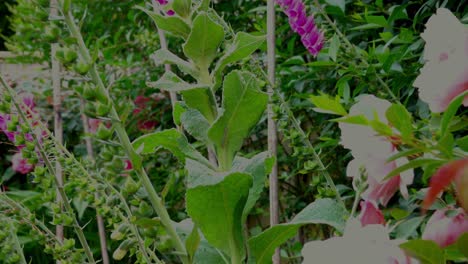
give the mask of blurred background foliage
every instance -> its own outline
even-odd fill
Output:
[[[353,103],[353,98],[360,94],[371,93],[388,100],[395,100],[382,84],[386,83],[396,97],[418,118],[429,116],[428,106],[418,100],[417,91],[411,86],[423,62],[421,56],[424,44],[419,35],[424,29],[424,24],[439,6],[448,8],[464,22],[468,22],[468,6],[466,1],[450,0],[404,0],[398,1],[376,0],[319,0],[325,12],[335,23],[330,25],[313,1],[305,1],[309,10],[315,14],[317,25],[325,32],[326,40],[325,49],[314,59],[301,44],[299,36],[292,32],[286,16],[277,8],[277,93],[275,110],[279,126],[279,167],[281,183],[281,221],[288,221],[300,210],[317,198],[333,197],[333,192],[320,175],[311,151],[304,142],[309,139],[322,159],[349,205],[352,195],[350,179],[346,178],[346,165],[352,156],[339,145],[340,132],[336,123],[328,121],[331,116],[313,111],[309,96],[321,92],[340,96],[348,109]],[[112,84],[112,96],[116,98],[122,113],[127,113],[126,126],[132,137],[136,138],[147,131],[138,127],[139,122],[151,120],[155,123],[151,130],[159,130],[174,127],[168,95],[147,87],[145,82],[157,80],[163,71],[163,67],[155,67],[150,55],[160,47],[156,29],[149,17],[132,6],[145,4],[143,0],[96,1],[76,0],[75,16],[79,19],[86,42],[98,58],[99,67],[107,82]],[[7,49],[17,54],[16,61],[26,63],[43,63],[47,69],[50,60],[50,41],[54,40],[66,47],[69,40],[55,38],[66,33],[60,21],[49,22],[49,1],[45,0],[20,0],[3,0],[0,4],[0,50]],[[164,190],[166,203],[174,220],[179,221],[186,217],[184,206],[184,169],[167,152],[146,163],[158,193]],[[234,30],[266,32],[266,0],[217,0],[211,4]],[[66,73],[64,77],[64,130],[66,146],[78,156],[86,156],[81,121],[81,101],[69,88],[81,85],[80,77]],[[15,175],[8,165],[12,152],[6,151],[6,138],[1,134],[0,184],[18,192],[18,199],[29,197],[30,207],[38,207],[40,201],[36,186],[21,175]],[[297,263],[300,259],[301,244],[306,240],[327,238],[331,235],[327,227],[309,227],[301,230],[300,234],[283,249],[282,254],[289,263]],[[43,80],[39,86],[28,88],[35,94],[37,103],[44,113],[43,118],[52,124],[51,86],[49,80]],[[250,219],[251,233],[255,234],[268,225],[268,193],[265,191]],[[244,144],[245,153],[264,152],[266,144],[266,126],[264,121]],[[49,263],[50,259],[25,232],[21,238],[28,256],[34,256],[34,263]],[[259,67],[265,69],[265,46],[252,59],[244,62],[245,67],[262,77]],[[138,95],[151,99],[137,115],[132,113],[137,107],[134,102]],[[92,246],[98,251],[98,238],[94,224],[89,224],[86,231],[93,242]],[[80,221],[94,223],[95,211],[85,209]],[[179,42],[168,36],[170,50],[181,55]],[[306,139],[294,126],[291,115],[295,117],[306,134]],[[117,185],[125,181],[114,168]],[[421,175],[417,175],[413,188],[421,184]],[[96,147],[101,156],[109,149]],[[353,50],[342,37],[357,47]],[[399,202],[395,197],[388,207]],[[103,161],[102,168],[110,167]],[[338,28],[342,35],[336,34]]]

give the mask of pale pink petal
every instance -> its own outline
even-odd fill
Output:
[[[429,220],[423,233],[422,238],[426,240],[432,240],[442,247],[448,246],[456,242],[459,236],[468,231],[468,217],[461,208],[458,207],[456,216],[452,217],[446,216],[447,210],[449,209],[446,208],[435,211]]]

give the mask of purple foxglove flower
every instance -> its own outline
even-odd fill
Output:
[[[21,152],[19,152],[12,156],[12,166],[13,170],[18,172],[22,174],[26,174],[33,170],[34,166],[30,164],[29,164],[27,160],[23,158]]]
[[[164,5],[168,4],[168,0],[156,0],[156,3],[157,1],[160,5]]]
[[[312,55],[316,56],[323,47],[324,37],[323,33],[317,28],[313,15],[307,16],[306,9],[304,3],[300,0],[276,0],[277,4],[283,9],[284,13],[288,16],[291,27],[293,31],[297,33],[301,36],[301,40],[304,45],[307,49]]]

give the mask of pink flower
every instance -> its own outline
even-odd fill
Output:
[[[129,170],[133,169],[133,166],[130,160],[125,160],[125,164],[124,168],[125,170]]]
[[[22,174],[26,174],[32,171],[34,167],[33,165],[29,164],[27,160],[23,158],[21,152],[19,152],[12,156],[12,169]]]
[[[34,110],[35,106],[34,98],[33,94],[29,93],[23,93],[20,95],[22,100],[24,104],[30,108],[32,110]]]
[[[426,25],[426,30],[420,35],[426,42],[424,54],[424,58],[426,62],[420,73],[413,85],[418,88],[420,98],[429,105],[431,111],[437,113],[445,111],[451,101],[457,96],[463,92],[468,90],[468,29],[447,9],[443,8],[439,8],[436,15],[431,16]],[[468,107],[468,94],[464,99],[463,104]]]
[[[157,1],[160,5],[164,5],[168,4],[168,0],[156,0],[156,3]]]
[[[385,220],[383,214],[375,203],[370,201],[361,201],[360,203],[361,209],[361,213],[359,217],[359,219],[363,227],[367,225],[374,224],[379,224],[383,225],[385,224]]]
[[[457,160],[450,162],[439,168],[431,178],[429,184],[429,190],[427,193],[423,203],[423,209],[427,210],[442,191],[453,182],[455,183],[455,189],[457,194],[457,198],[462,207],[468,214],[468,157],[463,159]]]
[[[423,233],[422,238],[426,240],[432,240],[436,242],[439,246],[444,247],[448,246],[456,242],[459,237],[466,232],[468,232],[468,215],[460,208],[456,209],[456,215],[451,217],[447,215],[449,209],[446,208],[435,211],[429,220]]]
[[[397,153],[395,146],[386,137],[380,136],[370,127],[361,125],[346,123],[340,123],[339,126],[341,130],[341,143],[345,148],[350,149],[354,159],[348,165],[346,174],[350,177],[359,177],[363,168],[367,177],[368,188],[362,195],[363,199],[373,202],[379,203],[385,206],[398,189],[406,199],[408,196],[407,185],[412,184],[414,175],[412,171],[407,171],[388,180],[384,180],[385,176],[394,169],[409,161],[405,158],[401,158],[391,162],[387,162],[388,158]],[[391,104],[388,101],[377,98],[372,95],[361,95],[358,101],[350,110],[350,116],[363,115],[369,120],[373,120],[377,118],[380,122],[388,124],[388,121],[385,116],[385,112]]]
[[[323,263],[330,264],[355,263],[392,264],[402,264],[419,263],[419,262],[406,256],[403,250],[397,246],[405,241],[390,240],[388,236],[388,230],[382,225],[369,224],[363,227],[356,219],[350,219],[347,224],[343,237],[334,237],[324,241],[314,241],[306,243],[301,251],[304,258],[303,264]]]
[[[290,25],[294,32],[298,33],[301,37],[302,44],[308,49],[308,51],[316,57],[323,46],[324,40],[324,35],[316,26],[313,15],[307,16],[305,7],[304,3],[300,0],[277,0],[277,3],[284,9],[284,13],[288,16]]]
[[[166,13],[168,16],[172,16],[176,14],[175,13],[174,10],[171,9],[166,12]]]
[[[89,132],[93,134],[95,134],[96,133],[99,126],[102,122],[102,120],[93,118],[89,118],[88,120]]]

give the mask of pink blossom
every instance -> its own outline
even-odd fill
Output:
[[[157,1],[160,5],[164,5],[168,4],[168,0],[156,0],[156,3]]]
[[[361,213],[359,217],[360,223],[361,221],[362,226],[364,226],[372,224],[379,224],[383,225],[385,224],[385,220],[382,212],[374,202],[368,201],[361,201],[360,203],[361,209]]]
[[[444,247],[448,246],[456,242],[459,237],[466,232],[468,232],[468,215],[460,208],[456,209],[456,215],[451,217],[447,215],[449,208],[444,208],[434,212],[434,213],[429,220],[423,233],[422,238],[426,240],[432,240],[436,242],[439,246]]]
[[[366,200],[379,203],[385,206],[398,189],[406,199],[408,196],[407,185],[412,184],[414,175],[411,170],[407,171],[388,180],[384,180],[385,176],[394,169],[409,161],[405,158],[401,158],[391,162],[387,162],[388,158],[397,153],[395,146],[386,137],[380,136],[370,127],[361,125],[346,123],[340,123],[339,126],[341,130],[341,143],[345,148],[350,149],[354,159],[348,164],[347,173],[348,177],[359,177],[363,168],[367,179],[368,188],[361,196]],[[361,95],[357,103],[351,107],[349,116],[363,115],[369,120],[374,120],[377,118],[380,122],[388,124],[388,121],[385,116],[386,111],[391,104],[385,100],[377,98],[372,95]]]
[[[99,126],[102,122],[102,120],[93,118],[89,118],[91,119],[88,119],[89,132],[93,134],[95,134],[96,133]]]
[[[22,93],[20,96],[24,104],[32,110],[34,110],[35,106],[34,98],[33,94],[29,93]]]
[[[27,160],[23,158],[21,152],[17,152],[19,153],[14,154],[12,158],[12,169],[22,174],[26,174],[33,170],[34,166],[30,164],[29,164]]]
[[[461,93],[468,90],[468,30],[448,9],[442,8],[438,8],[436,14],[430,17],[426,24],[426,30],[420,36],[426,41],[424,53],[425,64],[413,85],[418,88],[420,99],[427,103],[431,111],[437,113],[445,111],[451,101]],[[464,99],[463,104],[468,107],[468,94]]]
[[[324,241],[314,241],[306,243],[301,251],[304,258],[303,264],[323,263],[330,264],[355,263],[392,264],[413,264],[419,262],[406,256],[403,250],[400,249],[398,245],[404,242],[400,240],[389,240],[388,231],[383,225],[370,224],[363,227],[356,219],[350,219],[347,224],[343,237],[333,237]]]
[[[429,190],[427,193],[423,203],[423,209],[427,210],[441,192],[453,182],[455,183],[455,188],[458,200],[464,210],[468,213],[468,158],[462,158],[464,159],[455,160],[448,163],[439,168],[434,174],[431,178],[429,184]]]
[[[301,0],[277,0],[277,2],[284,11],[284,13],[289,17],[289,23],[293,31],[297,33],[301,36],[301,40],[303,44],[308,50],[312,54],[316,56],[322,48],[324,43],[324,37],[323,33],[317,27],[313,15],[307,16],[306,12],[306,8],[304,4]]]
[[[125,163],[124,169],[126,170],[130,170],[133,169],[133,166],[130,160],[125,160],[124,164]]]
[[[171,9],[169,10],[165,13],[169,16],[174,16],[175,14],[174,10]]]

